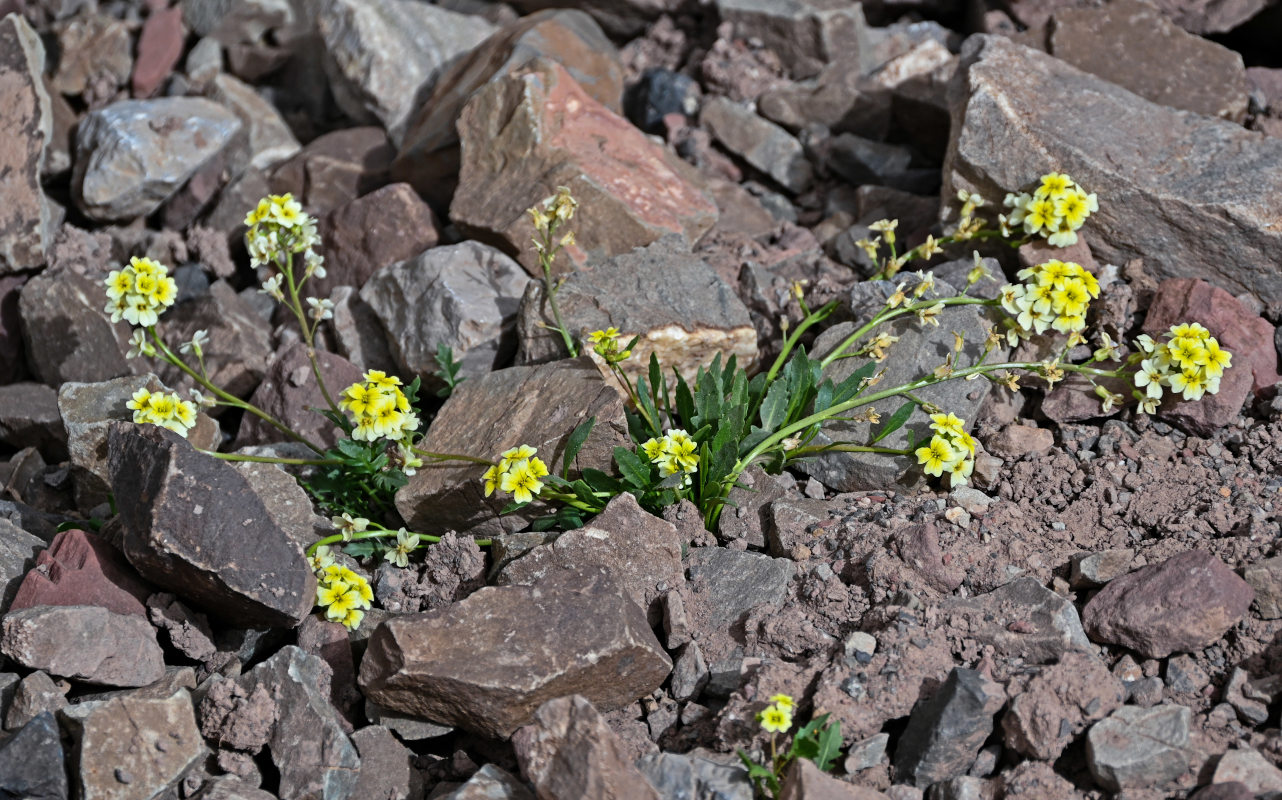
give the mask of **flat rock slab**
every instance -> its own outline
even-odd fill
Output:
[[[731,24],[734,38],[746,40],[755,39],[777,55],[791,78],[798,80],[817,76],[826,65],[835,62],[850,64],[853,69],[873,66],[869,61],[872,54],[867,27],[862,7],[854,4],[801,1],[780,2],[776,0],[718,0],[715,4],[719,20]]]
[[[479,90],[467,103],[458,122],[461,150],[460,184],[451,204],[450,216],[464,234],[498,246],[516,257],[531,274],[539,274],[539,259],[530,244],[531,222],[525,211],[566,185],[579,203],[579,211],[569,225],[581,246],[567,248],[558,259],[558,271],[586,262],[587,252],[610,257],[650,243],[670,232],[680,233],[691,243],[712,227],[717,217],[717,206],[699,186],[696,172],[673,153],[649,140],[626,120],[592,98],[560,64],[541,58]]]
[[[366,696],[380,705],[492,737],[505,738],[534,719],[535,712],[546,700],[579,693],[606,711],[617,709],[658,688],[671,671],[671,660],[655,638],[640,607],[624,595],[614,580],[599,572],[557,573],[535,586],[485,587],[451,606],[419,614],[393,617],[378,628],[371,639],[360,669],[360,685]]]
[[[97,382],[130,374],[133,370],[126,358],[128,335],[126,324],[113,325],[103,311],[105,296],[103,284],[68,269],[50,269],[37,274],[23,285],[17,304],[28,363],[41,382],[56,388],[69,381]]]
[[[73,177],[73,195],[79,209],[93,220],[126,220],[153,213],[203,167],[216,159],[244,129],[239,117],[223,106],[204,98],[174,97],[148,100],[124,100],[88,114],[77,128]]]
[[[459,453],[490,459],[519,444],[534,446],[550,470],[560,471],[566,440],[575,427],[594,415],[596,424],[571,468],[571,475],[586,467],[612,472],[614,446],[630,447],[620,394],[606,382],[588,357],[532,367],[512,367],[462,382],[446,401],[419,447],[430,452]],[[483,536],[522,529],[532,517],[546,512],[537,502],[522,512],[501,516],[497,513],[512,501],[509,495],[484,497],[483,465],[446,463],[419,471],[396,495],[397,508],[412,529],[433,532],[451,530]]]
[[[967,636],[994,647],[997,654],[1009,658],[1019,658],[1029,663],[1039,664],[1054,663],[1065,653],[1074,650],[1092,652],[1093,648],[1083,629],[1082,622],[1072,602],[1046,588],[1034,577],[1021,577],[990,592],[971,598],[952,600],[941,609],[941,618]]]
[[[1200,550],[1190,550],[1176,555],[1159,564],[1146,566],[1110,582],[1086,604],[1082,616],[1086,630],[1094,640],[1130,648],[1150,658],[1163,658],[1173,653],[1197,651],[1212,644],[1245,616],[1254,597],[1251,587],[1213,554]]]
[[[693,383],[699,367],[706,367],[718,353],[724,361],[734,354],[740,366],[751,371],[758,358],[757,334],[748,311],[732,287],[728,286],[705,261],[693,254],[681,236],[669,234],[656,242],[571,273],[558,291],[557,300],[564,321],[572,336],[585,343],[590,332],[616,327],[623,345],[634,336],[640,337],[629,359],[619,365],[633,379],[647,374],[651,354],[655,354],[669,378],[673,368]],[[522,362],[535,363],[563,357],[566,351],[558,333],[548,327],[554,320],[539,283],[534,283],[522,301],[518,321]]]
[[[787,588],[796,571],[796,564],[788,559],[774,558],[758,553],[717,547],[693,548],[685,559],[689,589],[686,602],[688,613],[696,626],[708,630],[728,630],[753,608],[764,605],[780,608],[787,597]]]
[[[708,99],[701,108],[700,121],[718,141],[730,151],[756,169],[765,173],[778,184],[793,194],[799,194],[809,188],[813,180],[813,170],[801,143],[783,128],[757,115],[752,109],[724,97],[716,96]]]
[[[1095,258],[1118,265],[1142,256],[1147,270],[1156,277],[1208,277],[1232,293],[1250,292],[1267,304],[1282,300],[1282,283],[1273,264],[1282,242],[1282,213],[1272,198],[1282,192],[1282,174],[1275,167],[1282,159],[1282,141],[1266,138],[1232,123],[1151,103],[1120,87],[1002,37],[976,36],[966,41],[960,67],[960,93],[954,108],[942,196],[951,199],[963,188],[993,199],[1025,190],[1050,169],[1066,172],[1100,199],[1100,208],[1086,223]],[[1207,169],[1189,170],[1187,164],[1205,164]],[[1250,193],[1232,188],[1251,185]]]
[[[1186,707],[1173,704],[1165,704],[1147,709],[1126,705],[1092,727],[1087,735],[1087,760],[1091,773],[1099,784],[1108,790],[1116,792],[1131,788],[1156,787],[1183,774],[1189,765],[1189,755],[1185,749],[1189,743],[1192,712]]]
[[[49,547],[38,554],[35,567],[25,576],[17,590],[10,608],[14,610],[44,605],[68,606],[77,605],[99,606],[117,614],[132,615],[145,618],[147,614],[145,603],[152,591],[139,577],[120,552],[95,534],[75,529],[57,533]]]
[[[111,429],[109,458],[113,489],[124,525],[123,552],[147,580],[201,608],[223,624],[246,627],[294,627],[310,612],[315,598],[316,579],[299,545],[277,526],[251,482],[230,464],[199,453],[177,435],[158,427],[118,423]]]
[[[0,794],[8,797],[35,800],[65,800],[69,795],[67,773],[59,728],[53,714],[46,712],[35,717],[0,746]]]
[[[0,207],[0,274],[42,267],[46,258],[46,249],[52,244],[54,216],[40,183],[46,148],[53,134],[52,106],[42,76],[45,66],[45,51],[39,37],[20,14],[12,14],[0,21],[0,116],[0,174],[5,175],[4,202]]]
[[[10,612],[4,616],[0,638],[0,652],[25,667],[47,671],[53,675],[99,685],[126,687],[144,686],[161,678],[164,673],[163,653],[156,640],[155,631],[144,617],[117,614],[95,606],[38,606]]]

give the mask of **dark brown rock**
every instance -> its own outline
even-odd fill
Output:
[[[157,593],[147,600],[148,617],[154,626],[165,634],[170,646],[184,656],[195,661],[207,661],[218,651],[213,640],[214,635],[206,616],[188,608],[171,594]]]
[[[1163,658],[1173,653],[1195,651],[1212,644],[1247,613],[1254,595],[1252,588],[1215,556],[1203,550],[1190,550],[1178,554],[1159,564],[1150,565],[1113,580],[1089,601],[1083,611],[1083,622],[1092,639],[1130,648],[1150,658]]]
[[[367,126],[337,130],[318,137],[307,144],[299,153],[277,166],[270,172],[267,183],[273,193],[291,192],[313,215],[321,216],[389,183],[388,171],[395,152],[382,128]],[[228,209],[231,220],[239,224],[248,209]],[[225,230],[230,226],[218,225]]]
[[[21,275],[0,277],[0,384],[12,383],[22,377],[25,372],[19,305],[20,294],[27,277]]]
[[[57,387],[69,381],[96,382],[131,374],[132,368],[125,357],[129,335],[127,323],[113,325],[102,309],[105,304],[105,291],[102,284],[69,270],[45,270],[23,285],[19,305],[23,336],[28,363],[38,379],[48,385]]]
[[[467,536],[461,537],[450,531],[443,534],[440,541],[428,548],[417,574],[411,569],[403,569],[389,563],[381,564],[377,570],[374,591],[380,606],[392,612],[409,613],[440,608],[462,599],[486,583],[486,557],[474,540]],[[503,560],[496,554],[494,558],[496,564]]]
[[[937,693],[916,703],[895,753],[894,762],[897,778],[923,788],[940,781],[964,775],[974,761],[980,748],[992,731],[994,714],[1004,705],[1006,697],[1003,687],[975,671],[958,667],[954,669]]]
[[[35,567],[24,578],[10,607],[14,610],[36,606],[98,606],[118,614],[146,617],[145,601],[152,591],[116,549],[95,534],[80,530],[70,530],[57,533],[49,548],[39,554]]]
[[[6,176],[0,212],[0,274],[36,268],[43,266],[53,235],[53,213],[41,188],[40,175],[53,126],[50,100],[41,77],[45,67],[45,50],[36,33],[21,15],[12,14],[0,20],[0,84],[0,143],[0,172]]]
[[[111,429],[109,458],[113,487],[125,529],[123,549],[128,560],[149,580],[215,616],[226,625],[295,627],[312,608],[316,582],[300,546],[270,520],[270,515],[250,483],[229,464],[198,453],[173,433],[156,427],[118,423]]]
[[[360,770],[357,783],[350,796],[358,798],[385,798],[389,800],[404,800],[421,796],[423,789],[423,777],[413,765],[415,754],[403,745],[387,728],[375,724],[361,729],[351,737],[360,757]]]
[[[32,669],[42,669],[54,675],[99,685],[129,687],[146,686],[164,675],[163,653],[156,641],[154,630],[144,617],[117,614],[96,606],[37,606],[7,613],[3,621],[3,633],[0,637],[0,651],[19,664]]]
[[[0,440],[14,448],[35,447],[51,459],[60,460],[66,457],[66,432],[58,408],[58,393],[44,384],[24,382],[0,386]]]
[[[532,720],[538,707],[548,700],[577,692],[608,711],[624,706],[658,687],[671,670],[671,661],[651,632],[643,612],[604,573],[556,573],[534,586],[485,587],[458,603],[435,611],[392,618],[376,629],[361,664],[360,684],[366,696],[383,706],[493,737],[506,737]]]
[[[316,410],[328,407],[317,381],[304,342],[298,341],[273,354],[261,381],[249,401],[303,437],[323,447],[332,447],[341,433],[336,426]],[[336,403],[342,390],[362,379],[362,369],[341,357],[318,349],[316,355],[327,388]],[[255,416],[247,414],[239,428],[236,445],[241,446],[293,440]]]
[[[326,277],[309,279],[308,293],[318,297],[328,297],[333,286],[346,285],[359,289],[382,267],[411,258],[438,244],[440,237],[437,221],[430,207],[406,183],[393,183],[364,195],[326,214],[318,223],[318,230],[324,243]]]

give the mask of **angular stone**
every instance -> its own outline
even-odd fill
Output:
[[[1097,659],[1084,653],[1068,652],[1057,663],[1034,676],[1023,690],[1014,696],[1002,722],[1004,740],[1007,746],[1028,757],[1046,760],[1056,760],[1067,745],[1091,723],[1106,716],[1122,705],[1126,695],[1122,683]]]
[[[307,439],[324,447],[333,447],[341,433],[334,424],[314,409],[328,407],[317,382],[303,342],[296,341],[272,356],[262,380],[250,398],[251,403],[285,424],[292,430]],[[328,390],[335,399],[347,387],[362,380],[362,369],[343,358],[318,349],[315,354]],[[237,446],[286,441],[293,441],[255,415],[246,414],[237,435]]]
[[[1029,454],[1044,455],[1054,446],[1054,433],[1048,429],[1017,423],[1008,425],[995,435],[987,438],[984,443],[987,450],[993,454],[1005,460],[1015,460]]]
[[[45,50],[36,33],[20,14],[10,14],[0,21],[0,90],[0,140],[5,144],[0,150],[0,174],[6,175],[0,207],[0,274],[36,268],[43,265],[54,234],[52,210],[42,190],[40,174],[53,130],[52,106],[41,77],[45,67]]]
[[[0,746],[0,795],[29,800],[65,800],[70,796],[63,748],[57,722],[52,714],[44,713],[33,719]]]
[[[1224,33],[1244,23],[1267,6],[1267,0],[1225,0],[1221,2],[1208,2],[1208,0],[1156,0],[1156,5],[1179,25],[1191,33],[1198,34]]]
[[[726,498],[726,503],[717,520],[716,531],[720,541],[727,544],[742,539],[749,547],[764,548],[767,543],[767,520],[774,503],[787,497],[791,491],[795,496],[795,480],[789,473],[771,476],[756,464],[744,470]],[[772,546],[772,555],[783,556],[788,554]]]
[[[213,638],[214,634],[205,615],[192,611],[170,594],[158,593],[148,599],[148,618],[157,629],[164,632],[171,648],[194,661],[207,662],[217,651]]]
[[[1205,786],[1190,796],[1190,800],[1255,800],[1256,796],[1245,784],[1236,781],[1227,783],[1219,783]]]
[[[592,18],[582,10],[554,8],[535,12],[504,26],[446,70],[435,83],[431,97],[412,114],[392,171],[396,179],[410,182],[419,193],[438,207],[447,207],[456,184],[459,161],[457,120],[467,100],[481,87],[507,75],[541,56],[559,62],[590,96],[615,113],[619,113],[624,77],[616,48]]]
[[[486,583],[486,558],[474,540],[467,536],[460,537],[452,532],[446,532],[427,550],[421,570],[399,568],[389,562],[379,566],[375,573],[374,592],[379,604],[386,610],[396,613],[406,613],[433,609],[448,605],[467,596]],[[495,556],[496,564],[502,563],[502,558]]]
[[[726,631],[738,624],[747,612],[758,606],[767,605],[779,608],[786,598],[788,585],[796,571],[795,563],[786,559],[777,559],[758,553],[714,547],[692,549],[686,559],[689,589],[686,595],[687,612],[696,627],[710,631]]]
[[[636,762],[636,767],[664,798],[706,798],[718,800],[754,800],[753,788],[746,770],[738,765],[723,765],[704,758],[667,752],[644,756]]]
[[[428,95],[437,76],[450,61],[474,48],[492,32],[494,27],[480,17],[461,14],[436,6],[402,0],[326,0],[316,12],[319,32],[325,48],[325,69],[338,106],[348,115],[361,122],[380,122],[394,143],[399,143],[411,113]]]
[[[825,163],[832,172],[854,184],[898,184],[903,181],[912,160],[912,153],[907,147],[868,139],[851,133],[842,133],[832,138],[827,144]]]
[[[406,800],[411,797],[419,797],[422,792],[422,777],[412,765],[414,754],[397,740],[387,728],[375,725],[356,730],[351,739],[360,756],[360,770],[357,783],[351,794],[355,798],[384,798],[388,800]]]
[[[40,715],[46,713],[54,713],[69,704],[65,696],[70,688],[70,684],[64,680],[56,684],[47,673],[37,670],[10,687],[12,698],[5,713],[4,728],[11,731],[23,727]]]
[[[1255,796],[1271,796],[1282,792],[1282,771],[1267,760],[1255,748],[1232,749],[1223,755],[1215,769],[1212,779],[1213,784],[1238,782],[1244,785]]]
[[[556,300],[567,328],[575,339],[586,342],[589,332],[615,326],[621,333],[622,345],[634,335],[640,337],[631,357],[619,366],[634,379],[647,374],[651,353],[657,356],[665,371],[675,369],[692,383],[699,367],[706,367],[718,352],[724,361],[734,354],[740,367],[751,370],[758,358],[757,335],[746,307],[734,292],[702,259],[692,253],[680,236],[669,234],[656,242],[571,273],[559,289]],[[539,283],[531,285],[522,301],[518,323],[522,362],[535,363],[564,357],[565,351],[560,335],[547,327],[554,320]]]
[[[361,291],[361,299],[375,312],[385,331],[389,351],[407,381],[418,375],[430,389],[443,385],[437,376],[436,348],[442,344],[452,347],[454,358],[462,362],[459,375],[470,377],[484,375],[509,362],[516,351],[516,311],[530,278],[519,265],[499,250],[474,241],[430,249],[407,260],[385,266],[374,273]]]
[[[938,692],[927,700],[919,701],[913,710],[895,753],[894,762],[897,778],[905,778],[918,787],[927,787],[934,783],[963,775],[969,769],[984,741],[992,733],[994,716],[1007,700],[1003,688],[974,670],[955,668]]]
[[[363,126],[337,130],[318,137],[307,144],[298,154],[276,166],[270,173],[268,184],[273,193],[291,192],[312,214],[323,215],[379,188],[389,182],[388,170],[395,152],[381,127]],[[241,225],[249,205],[257,201],[256,196],[247,204],[241,203],[226,210],[227,221],[214,226],[220,229],[243,234]]]
[[[208,341],[202,346],[204,362],[209,379],[222,389],[239,397],[249,396],[263,378],[273,350],[270,324],[255,309],[251,302],[240,295],[225,281],[219,280],[212,283],[208,293],[177,305],[166,319],[164,329],[169,342],[187,341],[199,330],[207,331]],[[156,360],[157,373],[166,384],[184,392],[196,384],[176,367]]]
[[[1085,605],[1082,617],[1085,628],[1094,640],[1127,647],[1151,658],[1163,658],[1175,652],[1192,652],[1212,644],[1245,616],[1253,599],[1252,588],[1215,556],[1203,550],[1190,550],[1175,555],[1163,562],[1146,566],[1110,582]]]
[[[1071,601],[1047,589],[1033,577],[1021,577],[991,592],[972,598],[954,600],[942,609],[941,618],[967,632],[968,636],[993,647],[999,656],[1025,659],[1027,663],[1039,664],[1054,663],[1070,650],[1093,652],[1093,647],[1086,635],[1076,609]]]
[[[241,121],[248,135],[249,165],[259,169],[265,169],[296,154],[302,147],[277,109],[250,86],[231,75],[221,74],[213,78],[208,96],[231,110]]]
[[[961,586],[965,578],[965,571],[946,563],[943,550],[940,546],[938,528],[932,523],[903,526],[894,532],[892,539],[894,551],[907,566],[919,575],[926,585],[938,592],[951,593]]]
[[[244,476],[227,463],[197,453],[184,441],[165,429],[117,423],[111,430],[109,447],[112,484],[125,528],[123,549],[127,558],[147,579],[212,614],[224,624],[251,627],[294,627],[310,612],[315,598],[315,577],[299,545],[271,521],[267,508]]]
[[[133,67],[132,80],[132,93],[135,98],[146,98],[152,96],[173,71],[183,53],[185,36],[182,21],[183,14],[181,8],[153,7],[142,26],[137,45],[137,60]]]
[[[1267,620],[1282,618],[1282,555],[1244,568],[1242,576],[1255,593],[1255,608],[1260,617]]]
[[[804,192],[813,181],[813,171],[800,142],[781,127],[759,116],[750,109],[725,97],[713,96],[704,103],[700,116],[701,123],[724,147],[753,167],[767,174],[778,184],[794,194]]]
[[[459,187],[450,206],[450,217],[465,234],[512,252],[532,275],[539,271],[537,256],[530,246],[530,222],[525,210],[555,193],[558,186],[568,186],[581,206],[570,225],[580,245],[564,249],[557,265],[558,271],[586,262],[587,251],[611,257],[676,231],[692,242],[714,225],[717,213],[715,203],[698,187],[693,169],[595,100],[560,65],[542,58],[480,89],[466,104],[458,123],[461,145]]]
[[[106,700],[84,702],[63,710],[60,715],[74,742],[72,761],[76,766],[75,781],[78,796],[84,800],[131,800],[142,797],[157,797],[167,790],[177,793],[177,784],[189,767],[207,753],[196,724],[191,696],[186,689],[180,689],[167,698],[127,695]]]
[[[739,39],[756,39],[776,54],[793,79],[803,79],[817,75],[824,66],[837,60],[871,66],[871,44],[861,5],[809,0],[718,0],[715,4],[721,21],[732,25],[732,36]]]
[[[1101,586],[1129,571],[1136,552],[1130,548],[1119,548],[1090,553],[1080,553],[1073,556],[1070,562],[1071,569],[1070,576],[1071,584],[1076,587],[1090,587]]]
[[[496,585],[535,584],[553,572],[589,565],[606,568],[629,598],[647,612],[652,623],[659,622],[661,611],[660,597],[666,592],[684,585],[680,543],[672,524],[643,510],[631,494],[623,493],[610,500],[604,511],[581,528],[561,533],[552,543],[538,546],[506,565],[495,577]]]
[[[332,288],[343,285],[361,289],[378,270],[394,263],[412,258],[437,245],[440,238],[437,221],[430,208],[407,183],[395,183],[373,191],[330,212],[317,225],[325,247],[324,253],[327,276],[309,280],[310,293],[320,297],[330,296]]]
[[[243,126],[235,114],[217,103],[202,98],[176,97],[118,102],[87,115],[77,129],[72,195],[81,211],[93,220],[126,220],[152,213],[235,140]]]
[[[1282,191],[1282,176],[1270,169],[1282,156],[1282,141],[1263,138],[1232,123],[1152,104],[1121,88],[1002,37],[980,36],[968,40],[961,60],[961,92],[954,110],[951,139],[944,171],[944,198],[964,188],[994,198],[1024,190],[1051,166],[1065,172],[1100,198],[1100,209],[1086,222],[1096,259],[1119,265],[1143,256],[1147,270],[1157,278],[1207,277],[1233,294],[1249,291],[1266,304],[1282,300],[1282,282],[1268,266],[1282,239],[1276,205],[1267,199]],[[1252,185],[1251,193],[1225,195],[1223,186]],[[1183,166],[1192,162],[1214,166],[1192,174]],[[1217,244],[1226,241],[1238,243],[1227,252]],[[1107,120],[1094,126],[1082,120]]]
[[[14,448],[35,447],[51,458],[65,455],[66,432],[58,412],[57,391],[43,384],[25,382],[0,386],[0,440]]]
[[[29,572],[18,587],[10,608],[15,610],[37,606],[97,606],[119,614],[146,617],[145,600],[153,591],[141,579],[119,551],[95,534],[80,530],[68,530],[57,533],[47,549],[40,552],[34,569]]]
[[[518,730],[512,737],[523,775],[533,784],[539,798],[546,800],[571,800],[588,797],[608,797],[620,800],[660,800],[660,796],[631,762],[625,745],[588,700],[579,694],[548,700],[535,711],[532,723]]]
[[[49,85],[61,95],[78,96],[90,91],[99,103],[114,94],[117,89],[127,83],[133,66],[132,45],[129,29],[125,23],[105,15],[86,14],[77,16],[55,26],[59,55]]]
[[[28,668],[44,670],[54,675],[99,685],[130,687],[143,686],[159,679],[164,673],[163,654],[156,640],[154,630],[143,617],[117,614],[95,606],[39,606],[6,613],[4,618],[0,649],[8,657]]]
[[[1151,102],[1242,123],[1247,112],[1247,84],[1242,55],[1214,42],[1185,32],[1154,6],[1139,0],[1120,0],[1105,7],[1063,9],[1055,14],[1048,38],[1049,53],[1075,67],[1123,87]]]
[[[45,541],[27,532],[8,520],[0,517],[0,612],[10,610],[12,602],[25,578],[37,559],[38,554],[44,552]]]
[[[464,381],[452,392],[419,446],[430,452],[465,453],[488,459],[519,443],[533,446],[550,469],[561,465],[565,443],[573,429],[590,417],[596,417],[595,426],[572,467],[611,471],[614,446],[631,446],[623,413],[623,402],[617,391],[607,384],[591,361],[584,358],[533,367],[514,367]],[[510,502],[510,497],[484,497],[483,467],[477,465],[443,466],[420,470],[396,495],[397,508],[412,529],[433,531],[448,530],[479,535],[519,529],[542,509],[533,504],[525,512],[499,516],[498,512]]]
[[[376,314],[360,297],[359,293],[351,286],[340,286],[333,290],[331,298],[335,304],[334,317],[330,324],[338,353],[364,369],[377,369],[389,373],[395,373],[398,369],[389,352],[385,332]]]
[[[102,309],[105,304],[103,284],[68,270],[45,270],[24,284],[18,304],[28,364],[41,382],[57,387],[68,381],[100,381],[130,374],[131,368],[125,357],[128,335],[125,325],[113,326]]]
[[[494,764],[486,764],[464,783],[452,791],[438,796],[435,800],[534,800],[534,795],[526,788],[525,784]]]
[[[505,738],[534,718],[535,712],[546,700],[579,693],[606,710],[618,709],[657,688],[668,675],[672,663],[649,629],[644,613],[603,573],[556,573],[535,586],[485,587],[451,606],[428,612],[391,618],[375,631],[362,662],[359,682],[366,696],[379,704],[492,737]]]
[[[205,782],[195,794],[189,796],[189,800],[278,800],[275,795],[257,788],[245,781],[231,775],[224,775]]]
[[[1116,792],[1131,788],[1156,787],[1183,774],[1189,765],[1189,756],[1185,749],[1189,743],[1192,714],[1188,707],[1172,704],[1164,704],[1150,709],[1124,706],[1091,728],[1087,734],[1087,760],[1091,773],[1099,784],[1108,790]]]

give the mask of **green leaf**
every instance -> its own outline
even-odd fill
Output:
[[[870,440],[869,445],[875,444],[903,426],[912,414],[917,405],[913,401],[908,401],[902,405],[895,411],[876,435]]]
[[[878,366],[876,362],[870,361],[860,367],[835,387],[833,397],[833,404],[838,404],[846,401],[856,396],[860,393],[863,381],[872,376]]]
[[[638,489],[644,489],[650,485],[651,465],[639,455],[631,450],[617,445],[613,451],[614,459],[627,483]]]
[[[615,478],[599,470],[591,468],[585,468],[581,474],[581,479],[595,491],[617,494],[623,491],[623,485]]]
[[[839,755],[842,744],[842,738],[839,720],[834,720],[829,724],[825,725],[820,732],[818,738],[819,752],[811,759],[822,771],[831,771],[834,762]],[[826,720],[830,715],[824,714],[819,718]]]
[[[377,540],[373,538],[343,544],[342,548],[343,552],[348,555],[357,558],[369,557],[385,549],[385,548],[377,544]]]
[[[831,380],[824,380],[817,389],[816,395],[813,406],[813,413],[820,413],[826,410],[832,405],[832,401],[834,390]]]
[[[595,423],[595,416],[591,416],[572,431],[567,440],[563,460],[562,475],[568,476],[571,463],[578,454],[588,437]]]
[[[663,435],[661,428],[661,418],[654,403],[650,390],[645,378],[638,378],[636,388],[638,401],[651,422],[651,431],[654,437]]]
[[[689,386],[683,377],[677,374],[677,381],[675,393],[676,411],[682,426],[694,426],[695,405],[694,398]]]
[[[770,387],[761,405],[759,414],[762,430],[772,433],[780,427],[786,418],[789,402],[787,380],[776,380]]]

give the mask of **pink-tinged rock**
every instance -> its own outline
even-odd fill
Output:
[[[0,175],[4,176],[0,189],[0,274],[43,267],[54,234],[53,213],[41,187],[40,173],[53,130],[51,102],[41,77],[45,66],[45,51],[38,36],[21,15],[11,14],[0,21]]]
[[[185,35],[183,29],[181,8],[155,8],[144,22],[137,46],[137,54],[131,81],[134,98],[144,98],[152,96],[172,72],[182,55]]]
[[[43,605],[56,606],[98,606],[119,614],[147,617],[146,600],[153,590],[145,584],[119,551],[94,534],[80,530],[70,530],[57,533],[49,548],[40,552],[36,565],[24,578],[10,607],[14,610]]]
[[[335,425],[314,409],[326,407],[326,401],[316,380],[304,343],[296,342],[274,354],[268,365],[262,381],[249,399],[254,405],[287,424],[293,431],[326,447],[334,446],[340,433]],[[362,379],[362,369],[344,358],[322,350],[317,350],[317,361],[328,389],[335,398],[340,391]],[[247,415],[238,433],[237,446],[287,441],[288,437],[256,416]]]
[[[1191,33],[1200,34],[1223,33],[1231,30],[1246,22],[1269,5],[1269,0],[1155,0],[1155,4],[1179,25]]]
[[[164,674],[163,652],[156,640],[155,630],[145,618],[118,614],[96,606],[36,606],[6,613],[0,628],[0,652],[24,667],[43,670],[53,675],[93,684],[122,687],[144,686],[160,679]]]
[[[555,193],[558,186],[567,186],[581,205],[570,225],[580,246],[566,248],[558,263],[560,272],[586,262],[588,255],[612,256],[652,242],[673,231],[693,242],[716,223],[717,206],[699,185],[693,169],[590,96],[560,64],[540,58],[508,76],[485,86],[466,105],[458,123],[462,161],[458,187],[449,214],[464,233],[511,252],[533,275],[539,271],[537,256],[530,243],[531,224],[525,210]]]
[[[873,789],[854,785],[824,773],[814,762],[807,758],[798,758],[792,764],[781,788],[780,800],[887,800],[888,796]]]
[[[1176,555],[1159,564],[1147,566],[1112,581],[1087,603],[1083,611],[1083,626],[1093,640],[1127,647],[1151,658],[1163,658],[1173,653],[1195,651],[1212,644],[1245,616],[1254,596],[1250,586],[1214,555],[1200,550],[1191,550]]]

